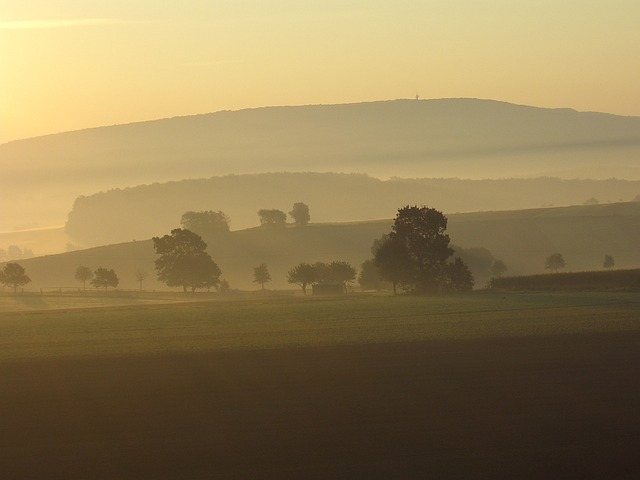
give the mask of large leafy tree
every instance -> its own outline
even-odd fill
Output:
[[[396,238],[392,238],[388,235],[384,235],[380,240],[376,240],[372,249],[374,256],[373,261],[384,280],[391,282],[393,289],[393,293],[396,294],[399,285],[411,286],[413,277],[413,265],[405,243]]]
[[[310,220],[309,207],[305,203],[301,202],[295,202],[293,207],[289,214],[293,219],[296,226],[304,226],[308,224]]]
[[[207,245],[198,234],[186,229],[173,229],[171,234],[153,238],[154,247],[159,257],[154,261],[159,280],[171,287],[181,286],[185,292],[189,289],[195,292],[196,289],[204,288],[208,289],[219,284],[221,272],[219,268],[206,251]]]
[[[31,281],[24,268],[17,263],[11,262],[6,264],[0,272],[0,283],[8,287],[12,287],[16,294],[18,287],[25,285]]]
[[[307,286],[317,281],[318,277],[317,269],[312,265],[308,263],[300,263],[288,271],[287,277],[288,283],[297,284],[301,287],[304,294],[307,294]]]
[[[210,211],[201,211],[199,212],[189,211],[183,214],[181,218],[181,225],[186,229],[204,236],[210,236],[227,233],[229,232],[229,217],[222,211]]]
[[[347,262],[343,261],[334,261],[330,263],[318,262],[313,264],[303,263],[297,265],[288,272],[288,282],[297,284],[301,286],[304,293],[307,294],[307,285],[314,285],[323,283],[330,284],[341,284],[345,292],[348,284],[356,279],[356,269]]]
[[[258,211],[258,215],[260,220],[261,226],[276,227],[286,227],[286,215],[283,211],[276,209],[262,209]]]
[[[94,273],[93,278],[90,283],[97,288],[104,288],[106,292],[109,286],[116,288],[119,283],[119,279],[116,273],[113,269],[107,269],[103,267],[99,267]]]
[[[324,267],[324,281],[332,283],[341,283],[344,291],[346,291],[348,283],[353,282],[356,278],[356,269],[347,262],[343,261],[334,261]]]
[[[447,226],[447,218],[439,211],[430,207],[407,206],[398,210],[392,229],[388,236],[375,246],[374,260],[384,279],[392,282],[395,293],[397,284],[419,293],[435,292],[450,289],[455,283],[451,275],[463,274],[462,264],[468,272],[468,268],[461,259],[452,264],[448,261],[455,251],[449,246],[450,240],[449,235],[445,233]]]

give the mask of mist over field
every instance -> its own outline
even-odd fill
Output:
[[[90,196],[100,191],[163,182],[238,174],[273,172],[318,172],[363,173],[382,180],[394,177],[475,179],[552,176],[563,178],[640,180],[640,118],[581,112],[568,109],[545,109],[486,100],[464,99],[402,100],[353,104],[276,107],[231,111],[90,129],[10,142],[0,146],[0,188],[3,193],[3,214],[0,219],[0,232],[64,225],[78,195]],[[523,197],[517,208],[535,207],[558,202],[533,198],[527,203]],[[600,201],[632,200],[610,190]],[[515,207],[510,200],[503,205],[477,208],[508,209]],[[299,200],[282,197],[282,203]],[[468,207],[452,211],[472,211]],[[389,212],[401,205],[390,205]]]
[[[640,479],[640,97],[638,0],[565,2],[312,0],[182,1],[6,0],[0,13],[0,480],[366,479],[439,480]]]
[[[561,249],[570,259],[570,269],[595,268],[606,253],[616,256],[619,267],[634,268],[639,255],[633,240],[639,211],[631,202],[640,199],[640,118],[531,107],[487,100],[444,99],[440,100],[402,100],[354,104],[264,108],[224,112],[84,130],[0,144],[4,214],[0,220],[0,261],[24,259],[74,250],[134,242],[147,246],[136,261],[130,257],[137,247],[106,256],[114,266],[133,262],[153,273],[153,251],[146,241],[180,226],[181,216],[188,211],[222,211],[228,216],[230,229],[238,234],[261,225],[257,214],[260,209],[278,209],[286,213],[296,201],[309,205],[312,224],[363,223],[354,243],[347,241],[351,227],[336,225],[341,233],[322,242],[313,237],[306,240],[306,254],[285,255],[296,250],[294,237],[268,240],[260,229],[248,233],[244,253],[217,239],[209,239],[211,256],[218,260],[234,287],[251,289],[251,263],[269,262],[275,275],[272,288],[286,288],[286,271],[298,262],[347,260],[357,267],[370,256],[371,243],[386,231],[398,208],[407,205],[429,205],[451,217],[452,242],[464,249],[484,249],[488,254],[473,269],[481,287],[487,281],[490,259],[506,260],[512,275],[541,272],[544,255]],[[68,284],[77,263],[97,263],[79,258],[77,253],[59,257],[65,267],[51,268],[49,257],[25,263],[38,272],[32,287]],[[585,205],[582,210],[537,211],[536,209]],[[132,272],[123,275],[122,288],[135,286]],[[500,213],[465,217],[462,213],[514,211],[514,215]],[[152,277],[147,285],[163,288]],[[264,243],[274,246],[265,252]]]

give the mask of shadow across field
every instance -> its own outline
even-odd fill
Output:
[[[3,432],[0,442],[0,477],[5,478],[123,479],[298,478],[637,478],[640,446],[640,382],[640,333],[635,332],[521,337],[517,338],[447,339],[369,345],[285,347],[262,350],[162,354],[92,358],[83,357],[4,361],[1,368]]]
[[[635,293],[566,293],[476,294],[427,298],[354,295],[335,297],[252,297],[167,304],[130,304],[109,296],[110,307],[61,296],[68,309],[4,311],[0,323],[0,479],[160,479],[436,478],[440,479],[639,478],[637,455],[640,448],[640,304]]]

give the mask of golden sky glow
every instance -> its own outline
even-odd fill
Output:
[[[413,97],[418,92],[422,98],[463,97],[487,98],[546,107],[564,107],[640,116],[640,3],[636,0],[541,0],[520,2],[511,0],[351,0],[187,0],[159,2],[155,0],[32,0],[28,2],[0,0],[0,142],[74,129],[223,110],[276,105],[339,103]]]

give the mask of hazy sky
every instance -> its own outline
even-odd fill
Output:
[[[640,2],[636,0],[124,0],[0,0],[0,143],[14,139],[89,127],[230,109],[264,106],[354,102],[403,98],[479,97],[547,107],[566,107],[640,116]]]

